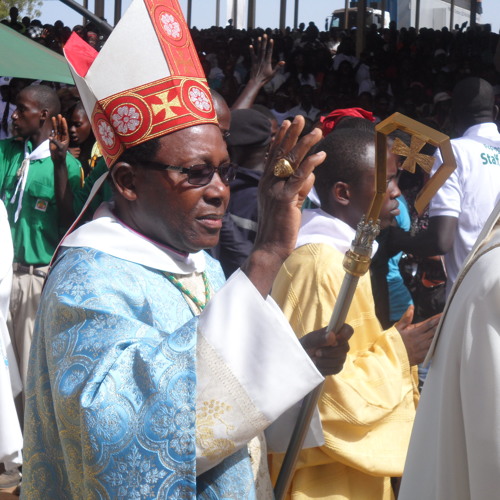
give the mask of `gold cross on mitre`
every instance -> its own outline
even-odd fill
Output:
[[[426,143],[439,148],[443,163],[418,194],[415,203],[415,208],[420,215],[429,203],[431,199],[448,178],[456,167],[456,161],[451,147],[450,138],[446,135],[419,122],[399,113],[395,113],[388,118],[376,125],[376,194],[377,198],[373,203],[370,212],[374,211],[382,205],[386,190],[387,136],[396,130],[401,130],[411,135],[411,142],[409,147],[399,139],[395,139],[391,152],[407,157],[402,167],[412,173],[416,171],[416,164],[420,165],[429,174],[434,162],[434,158],[420,152]]]
[[[423,147],[427,144],[427,141],[420,138],[415,135],[411,136],[411,142],[409,148],[401,139],[396,138],[391,149],[393,153],[401,156],[405,156],[406,158],[401,167],[411,173],[415,173],[417,163],[426,173],[430,173],[435,160],[434,157],[421,153],[420,152]]]
[[[165,110],[165,120],[177,116],[176,112],[172,110],[172,107],[182,107],[178,96],[174,97],[175,98],[169,101],[169,95],[170,89],[166,91],[156,95],[157,99],[158,97],[163,104],[153,104],[152,107],[153,113],[156,115]]]

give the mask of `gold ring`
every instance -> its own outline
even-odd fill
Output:
[[[294,169],[289,161],[285,158],[282,158],[278,160],[274,166],[274,175],[278,177],[283,178],[289,177],[294,173]]]

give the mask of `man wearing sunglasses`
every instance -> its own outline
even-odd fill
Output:
[[[226,285],[219,264],[203,250],[216,245],[230,194],[228,184],[233,172],[209,94],[177,1],[134,0],[100,53],[92,52],[77,35],[64,48],[110,171],[115,200],[101,205],[92,221],[70,234],[63,242],[46,284],[33,341],[27,396],[22,494],[24,498],[184,498],[237,499],[270,498],[269,479],[255,482],[246,445],[322,380],[321,374],[340,371],[348,349],[349,327],[336,333],[313,332],[299,343],[268,294],[278,269],[294,247],[301,215],[300,206],[313,182],[312,170],[325,159],[323,153],[305,156],[320,137],[313,133],[298,141],[304,119],[285,124],[278,136],[262,177],[261,218],[253,253]],[[295,168],[286,178],[275,175],[277,164]],[[127,34],[139,31],[143,36],[133,40]]]

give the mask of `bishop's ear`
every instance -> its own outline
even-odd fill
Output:
[[[111,170],[111,175],[116,191],[125,199],[129,201],[134,201],[137,199],[136,180],[136,169],[128,163],[124,162],[119,162],[113,166]]]

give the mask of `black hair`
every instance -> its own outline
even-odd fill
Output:
[[[76,102],[70,104],[68,108],[66,110],[64,114],[68,121],[71,121],[72,114],[76,111],[84,110],[86,114],[86,111],[82,101],[81,100],[77,100]]]
[[[493,121],[495,97],[493,87],[486,81],[480,78],[474,77],[469,77],[459,82],[453,90],[452,103],[453,114],[460,122],[468,125]]]
[[[82,110],[86,112],[85,108],[82,101],[81,100],[76,102],[72,109],[72,112],[77,111],[78,111]]]
[[[334,130],[351,129],[361,130],[366,131],[374,135],[375,133],[375,124],[371,121],[367,119],[359,117],[346,116],[339,120],[334,129]]]
[[[134,146],[125,150],[115,163],[124,162],[134,166],[140,166],[142,162],[154,161],[153,160],[157,153],[160,145],[160,139],[164,136],[159,136]]]
[[[355,186],[361,180],[367,165],[367,148],[375,144],[375,137],[374,132],[361,128],[351,128],[345,127],[338,129],[337,127],[316,145],[315,151],[323,151],[327,154],[325,161],[315,169],[315,187],[318,195],[322,203],[326,205],[331,187],[338,182],[344,182]],[[370,123],[367,120],[361,119],[362,121]]]
[[[56,116],[61,110],[61,106],[59,98],[55,90],[45,85],[31,85],[25,88],[20,92],[29,92],[31,96],[33,96],[41,108],[46,108],[49,112],[50,116]]]

